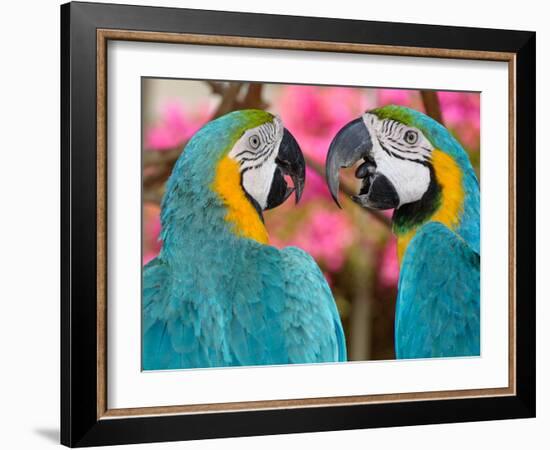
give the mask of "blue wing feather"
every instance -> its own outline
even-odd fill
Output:
[[[304,251],[292,247],[281,250],[266,245],[248,249],[248,257],[232,267],[232,276],[227,277],[224,284],[213,282],[199,285],[187,282],[185,277],[176,277],[169,266],[157,258],[144,267],[143,304],[143,366],[144,370],[244,365],[303,363],[346,361],[346,351],[343,330],[333,297],[327,283],[315,261]]]
[[[462,238],[440,223],[432,222],[423,226],[417,233],[409,245],[402,262],[398,291],[395,328],[396,354],[397,358],[419,358],[480,355],[480,256]]]
[[[287,336],[287,346],[292,362],[347,361],[344,333],[334,299],[327,282],[317,264],[311,256],[297,247],[287,247],[281,251],[283,259],[285,286],[286,308],[283,314]]]

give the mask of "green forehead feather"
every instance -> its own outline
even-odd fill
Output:
[[[389,105],[383,107],[372,110],[370,113],[375,114],[380,120],[387,119],[394,120],[404,124],[408,126],[416,126],[416,120],[419,113],[413,110],[406,107],[393,105]]]
[[[225,155],[242,136],[247,130],[252,129],[274,120],[274,115],[268,112],[261,110],[250,109],[234,111],[217,118],[208,123],[196,133],[192,140],[196,144],[201,148],[203,153],[212,152],[213,157],[217,159],[221,156]]]
[[[262,110],[248,109],[250,110],[241,110],[232,112],[223,116],[211,123],[213,128],[216,128],[224,133],[228,139],[226,142],[226,150],[228,151],[234,144],[247,130],[255,128],[273,120],[274,116],[270,113]]]
[[[273,114],[266,111],[253,109],[243,110],[235,111],[227,115],[230,119],[235,119],[243,129],[245,131],[249,129],[257,127],[265,123],[272,121],[274,118]]]
[[[178,179],[180,172],[185,172],[188,179],[193,172],[196,177],[210,183],[216,168],[218,161],[226,155],[247,130],[252,129],[274,120],[274,115],[266,111],[250,109],[230,112],[209,122],[196,132],[187,144],[173,171],[172,179]]]

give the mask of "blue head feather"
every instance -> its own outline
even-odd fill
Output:
[[[161,222],[162,226],[161,239],[164,243],[161,254],[166,259],[170,259],[175,248],[193,245],[204,236],[214,233],[226,232],[230,226],[224,219],[226,209],[218,194],[211,189],[218,163],[231,149],[245,131],[273,119],[273,115],[264,111],[254,110],[243,110],[230,113],[208,123],[196,133],[188,143],[175,165],[166,186],[166,191],[161,206]],[[203,244],[207,245],[211,240],[207,238]],[[180,230],[187,230],[183,234]]]

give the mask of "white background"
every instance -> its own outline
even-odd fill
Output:
[[[506,63],[498,62],[392,57],[377,55],[346,55],[329,53],[205,47],[129,42],[115,42],[108,45],[108,84],[110,91],[108,103],[108,228],[109,232],[108,317],[108,408],[117,408],[316,397],[379,394],[498,387],[508,386],[508,271],[507,228],[500,225],[508,221],[508,193],[507,137],[508,115],[508,72]],[[141,372],[140,340],[141,256],[141,156],[139,152],[141,133],[140,83],[143,75],[149,76],[262,80],[287,82],[443,89],[481,91],[481,225],[481,357],[400,361],[357,362],[349,364],[298,365],[246,368]],[[219,67],[218,61],[224,61],[224,67]]]
[[[2,68],[0,75],[1,168],[2,216],[0,231],[2,239],[2,308],[0,338],[2,354],[0,378],[1,422],[0,447],[12,449],[24,448],[35,449],[56,445],[58,439],[59,405],[59,121],[59,2],[54,0],[5,2],[2,11]],[[537,272],[542,283],[537,287],[538,387],[538,419],[355,431],[149,445],[135,448],[228,449],[285,448],[395,448],[450,449],[479,448],[516,449],[520,447],[547,448],[550,423],[550,370],[548,344],[550,338],[548,294],[542,284],[550,267],[543,259],[550,249],[546,225],[550,218],[545,196],[550,190],[547,168],[550,164],[547,145],[541,140],[537,158],[538,209]],[[159,5],[322,16],[425,23],[536,30],[538,45],[537,127],[543,137],[550,117],[543,110],[550,99],[548,94],[550,34],[547,23],[548,15],[541,1],[503,2],[484,2],[464,0],[451,6],[444,2],[395,0],[391,3],[342,0],[335,2],[302,2],[279,0],[275,2],[195,0],[154,2]],[[152,2],[132,0],[138,5]]]

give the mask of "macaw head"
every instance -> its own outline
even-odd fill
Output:
[[[464,195],[463,176],[465,172],[473,172],[467,155],[460,145],[443,126],[426,115],[406,107],[389,105],[366,113],[344,126],[333,139],[328,152],[326,163],[327,182],[333,197],[338,204],[339,169],[350,167],[361,161],[355,173],[356,177],[361,180],[360,190],[352,199],[365,208],[378,209],[408,209],[412,212],[434,213],[443,201],[442,195],[446,194],[449,200],[455,199],[457,204]]]
[[[249,200],[259,212],[277,207],[287,200],[291,194],[295,193],[296,203],[299,202],[305,184],[305,163],[303,154],[297,142],[290,132],[284,127],[280,118],[264,111],[256,110],[243,110],[228,114],[225,118],[234,122],[233,132],[229,144],[225,148],[225,168],[229,165],[238,167],[241,186]],[[294,186],[290,188],[284,178],[285,174],[291,178]]]
[[[262,110],[242,110],[229,113],[210,122],[203,127],[192,137],[175,166],[168,184],[163,206],[165,222],[170,221],[169,212],[176,207],[203,209],[207,215],[214,199],[225,211],[225,220],[231,223],[236,234],[263,242],[267,242],[267,233],[263,225],[262,212],[280,205],[294,192],[297,203],[302,193],[305,181],[305,161],[299,145],[289,131],[285,129],[280,118]],[[288,186],[285,175],[292,179],[293,186]]]

